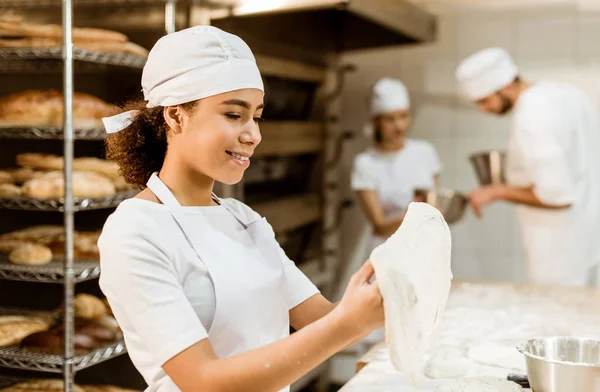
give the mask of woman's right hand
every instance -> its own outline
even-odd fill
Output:
[[[383,299],[380,292],[378,282],[374,281],[370,284],[370,279],[374,273],[374,267],[369,259],[351,278],[346,289],[343,297],[334,310],[341,320],[342,324],[345,328],[353,329],[357,337],[361,338],[367,335],[374,330],[384,326],[384,314]]]

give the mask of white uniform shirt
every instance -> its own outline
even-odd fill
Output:
[[[402,149],[396,152],[381,152],[375,148],[371,148],[360,154],[355,158],[352,174],[352,190],[375,190],[383,209],[386,219],[392,219],[402,216],[410,202],[414,200],[414,190],[418,188],[432,189],[434,185],[434,176],[440,173],[442,166],[438,155],[434,147],[426,141],[408,139]],[[374,235],[372,244],[372,248],[384,242],[386,238]]]
[[[213,285],[206,267],[193,250],[165,205],[134,198],[122,202],[116,211],[107,220],[98,243],[101,254],[101,269],[100,286],[107,298],[123,332],[130,357],[152,390],[160,389],[162,385],[171,385],[161,365],[182,351],[207,337],[215,312],[215,299]],[[192,222],[195,216],[203,216],[209,220],[213,227],[245,246],[249,257],[259,252],[242,226],[225,207],[226,206],[182,207]],[[289,310],[320,291],[310,281],[281,250],[281,256],[288,288],[286,295]],[[233,199],[220,199],[249,223],[261,217],[243,203]],[[251,298],[241,298],[240,301],[251,301]]]
[[[518,213],[521,222],[529,277],[531,281],[544,284],[585,284],[587,270],[598,261],[600,253],[600,241],[596,238],[600,232],[600,123],[596,109],[582,92],[569,84],[555,83],[538,83],[526,90],[519,98],[515,107],[515,114],[509,144],[507,167],[507,179],[510,184],[522,187],[533,186],[535,195],[546,205],[572,205],[570,209],[555,210],[518,206]]]

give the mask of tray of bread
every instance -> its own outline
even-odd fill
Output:
[[[50,282],[64,282],[64,227],[56,225],[38,225],[6,233],[0,235],[0,278],[15,280]],[[97,242],[101,231],[74,231],[74,239],[73,254],[75,261],[73,268],[76,282],[97,278],[100,273],[99,262],[99,253]]]
[[[62,60],[62,39],[63,31],[61,25],[32,23],[13,13],[0,16],[0,60]],[[119,32],[104,29],[75,27],[72,29],[73,55],[74,60],[103,64],[142,68],[148,55],[148,50],[130,41],[127,36]]]
[[[17,168],[0,170],[0,208],[30,210],[55,211],[64,211],[64,176],[63,169],[64,161],[62,157],[53,154],[23,153],[17,155],[16,160]],[[72,186],[74,210],[77,211],[117,207],[120,202],[136,195],[139,191],[127,184],[118,172],[119,168],[117,163],[93,157],[80,157],[73,160],[73,178]]]
[[[8,367],[60,373],[64,364],[64,326],[62,320],[63,309],[61,305],[57,310],[44,312],[9,308],[0,308],[0,365]],[[122,354],[126,352],[121,330],[113,316],[106,301],[89,294],[78,294],[74,299],[73,305],[75,325],[73,337],[75,370],[80,370]]]
[[[62,91],[54,89],[28,90],[0,97],[0,138],[21,139],[63,139],[63,116],[64,104]],[[102,121],[103,117],[109,116],[116,112],[116,107],[92,95],[75,91],[73,97],[73,118],[74,138],[80,140],[103,140],[106,136]]]
[[[64,392],[64,382],[62,379],[52,378],[34,378],[26,379],[14,377],[0,377],[0,392]],[[137,390],[128,389],[111,385],[84,385],[74,384],[72,390],[74,392],[134,392]]]

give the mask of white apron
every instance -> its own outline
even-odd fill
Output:
[[[262,255],[260,259],[249,259],[247,254],[236,252],[237,247],[228,245],[233,241],[222,233],[214,229],[208,224],[191,223],[183,211],[182,207],[168,188],[154,173],[146,185],[169,210],[196,254],[206,266],[214,287],[216,303],[215,315],[207,335],[215,352],[219,358],[230,357],[274,342],[289,336],[289,313],[285,299],[286,285],[284,269],[272,228],[263,218],[253,222],[244,222],[236,212],[224,205],[227,209],[245,229]],[[218,202],[218,198],[213,194],[213,199]],[[281,391],[290,391],[288,386]]]

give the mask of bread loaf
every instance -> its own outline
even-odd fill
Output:
[[[116,190],[114,185],[110,179],[106,177],[93,172],[81,172],[73,172],[73,185],[72,189],[74,197],[87,198],[101,198],[111,196],[115,194]],[[61,198],[64,197],[64,177],[62,171],[52,171],[39,178],[34,179],[27,182],[22,186],[23,194],[32,198],[45,199]]]
[[[0,389],[0,392],[64,392],[64,384],[63,380],[59,379],[33,379],[27,381],[15,384],[3,389]],[[86,392],[86,390],[79,386],[74,384],[72,388],[73,392]]]
[[[120,178],[119,172],[119,165],[115,162],[93,157],[80,157],[73,159],[73,169],[77,171],[89,171],[101,174],[114,180]],[[33,153],[21,153],[16,156],[16,163],[21,166],[28,168],[47,170],[63,170],[64,164],[64,159],[59,156],[51,154]],[[41,176],[35,176],[38,178]]]
[[[25,37],[48,38],[62,39],[63,30],[61,25],[28,23],[20,21],[11,20],[4,20],[0,19],[0,36],[14,36]],[[110,41],[126,43],[129,39],[124,34],[114,31],[95,28],[85,28],[73,27],[72,32],[73,40],[104,41],[102,42]]]
[[[43,245],[31,244],[21,246],[13,250],[9,255],[9,259],[12,263],[22,265],[44,265],[50,263],[52,260],[53,255],[51,250],[47,247]]]
[[[0,184],[0,197],[4,198],[8,198],[20,196],[23,194],[22,190],[23,189],[18,186],[13,184]]]
[[[61,91],[51,89],[49,90],[32,90],[11,94],[0,98],[0,127],[63,127],[63,95]],[[80,129],[86,129],[103,128],[102,117],[110,116],[114,111],[114,107],[91,95],[75,91],[73,99],[73,117],[74,127]]]
[[[74,303],[75,317],[88,320],[98,319],[103,317],[107,315],[107,309],[102,300],[92,295],[86,294],[79,294],[75,296]]]
[[[2,170],[4,171],[0,171],[0,184],[12,184],[14,181],[13,176],[10,172],[6,171]]]
[[[0,316],[0,347],[11,346],[19,343],[26,337],[32,334],[48,330],[52,324],[49,321],[38,317],[20,316]]]

